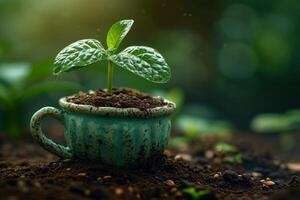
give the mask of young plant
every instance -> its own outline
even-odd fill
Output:
[[[223,152],[226,154],[232,153],[236,153],[238,152],[238,148],[235,146],[227,143],[221,142],[220,142],[216,144],[214,148],[216,151]]]
[[[224,153],[225,155],[224,159],[223,157],[223,162],[225,162],[231,164],[238,164],[242,163],[242,156],[239,152],[239,151],[238,147],[234,146],[234,145],[223,142],[219,142],[214,146],[214,150],[220,152]]]
[[[187,194],[188,195],[194,200],[198,200],[202,199],[211,193],[210,190],[206,189],[202,190],[199,190],[193,187],[187,187],[189,188],[184,188],[182,191],[182,192]]]
[[[118,53],[117,52],[119,46],[131,28],[134,22],[133,20],[121,20],[112,25],[108,32],[106,41],[108,49],[105,49],[99,41],[95,39],[83,39],[71,44],[63,49],[55,58],[53,73],[55,76],[65,72],[76,70],[104,60],[107,61],[107,90],[110,94],[112,90],[113,70],[113,65],[116,65],[127,70],[152,82],[161,83],[167,82],[170,78],[170,70],[168,65],[160,53],[151,47],[141,46],[131,46]]]
[[[230,164],[239,164],[243,162],[242,156],[241,154],[237,154],[235,155],[228,155],[223,158],[223,161]]]

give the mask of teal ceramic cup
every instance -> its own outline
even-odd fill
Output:
[[[164,106],[145,110],[145,111],[133,108],[96,107],[88,105],[80,105],[67,102],[65,97],[59,100],[60,109],[52,107],[45,107],[36,112],[32,117],[30,125],[33,138],[36,139],[43,148],[56,155],[63,158],[73,158],[95,162],[99,162],[119,167],[134,167],[148,160],[154,155],[161,154],[167,145],[171,129],[170,115],[175,110],[175,104],[169,101],[165,100],[168,104]],[[57,119],[64,125],[64,135],[67,145],[65,146],[55,143],[44,134],[41,128],[42,120],[46,117],[52,117]]]

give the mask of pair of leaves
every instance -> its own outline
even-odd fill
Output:
[[[238,149],[236,146],[226,143],[222,142],[220,142],[216,144],[214,148],[216,151],[223,152],[226,154],[233,153],[238,153],[239,150]]]
[[[193,187],[187,187],[189,188],[184,188],[182,191],[188,195],[194,200],[199,200],[205,197],[211,193],[210,190],[206,189],[202,190],[199,190]]]
[[[151,47],[139,46],[131,46],[119,53],[115,53],[122,41],[129,31],[133,23],[133,20],[123,20],[114,24],[110,29],[107,36],[107,44],[108,48],[106,51],[98,40],[92,39],[88,39],[80,40],[66,47],[58,54],[55,60],[53,73],[58,76],[60,73],[72,71],[89,65],[98,61],[107,60],[112,62],[118,66],[130,71],[135,74],[144,78],[147,80],[158,83],[162,83],[167,82],[170,78],[170,70],[168,65],[161,54]]]

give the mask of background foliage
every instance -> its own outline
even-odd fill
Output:
[[[163,86],[147,82],[121,69],[115,70],[114,86],[127,86],[150,92],[154,89],[168,90],[174,88],[183,92],[185,101],[183,111],[191,115],[204,116],[208,119],[213,118],[222,118],[230,121],[236,126],[245,129],[249,128],[250,121],[256,114],[266,112],[284,112],[290,109],[299,108],[300,100],[300,73],[298,53],[300,48],[300,4],[298,0],[251,1],[241,0],[202,0],[196,1],[188,0],[184,1],[180,0],[131,0],[127,1],[115,0],[66,0],[62,1],[56,0],[0,0],[0,71],[9,64],[11,66],[26,63],[31,66],[31,77],[35,77],[33,82],[26,82],[26,87],[22,84],[21,91],[28,87],[32,87],[38,83],[62,81],[62,80],[74,83],[86,90],[105,87],[106,66],[95,65],[88,68],[60,76],[58,81],[51,75],[53,59],[61,49],[72,42],[86,38],[93,38],[104,41],[108,29],[111,24],[119,19],[130,18],[135,19],[135,25],[126,40],[121,44],[120,49],[134,44],[152,46],[163,54],[172,70],[172,80],[167,84]],[[57,93],[55,89],[45,94],[36,93],[21,103],[16,104],[22,108],[22,113],[15,113],[23,118],[25,128],[28,124],[29,118],[35,110],[43,106],[56,104],[58,97],[73,93],[69,90]],[[1,104],[0,115],[0,131],[4,132],[6,125],[7,105]],[[0,94],[4,92],[1,88],[11,88],[3,77],[1,71]],[[11,81],[18,82],[18,77],[13,77]],[[20,95],[18,90],[14,96]]]

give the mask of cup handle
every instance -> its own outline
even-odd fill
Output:
[[[72,158],[73,156],[72,152],[70,148],[56,143],[54,142],[50,139],[46,137],[42,130],[41,125],[43,118],[48,117],[46,116],[52,117],[58,120],[62,123],[64,124],[64,120],[63,116],[62,111],[56,108],[52,107],[44,107],[39,110],[32,116],[30,124],[31,133],[34,139],[38,141],[41,146],[48,151],[62,158]]]

